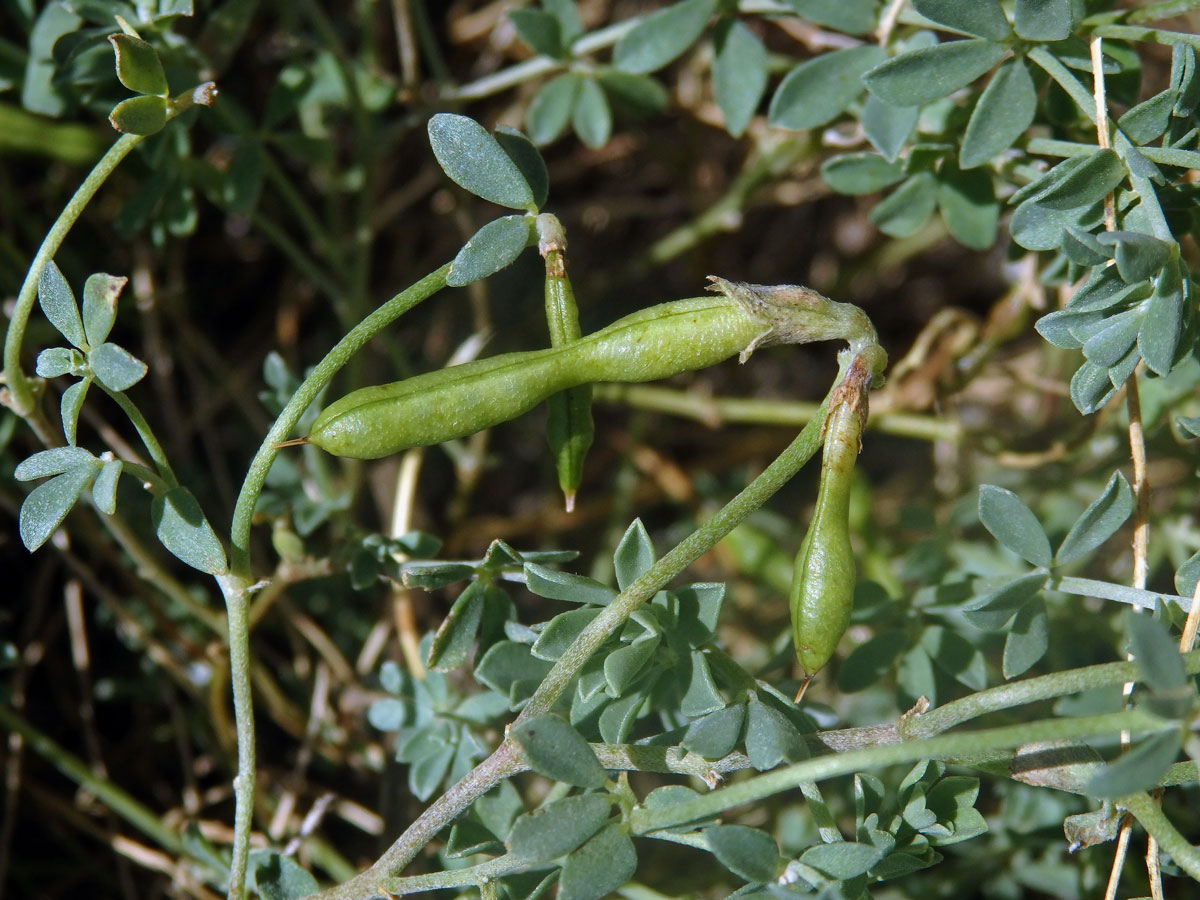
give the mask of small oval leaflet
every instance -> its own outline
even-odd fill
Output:
[[[604,785],[607,775],[586,740],[560,716],[547,714],[529,719],[514,726],[510,731],[520,744],[531,767],[540,774],[555,780],[582,787],[598,788]]]
[[[468,117],[440,112],[429,120],[428,129],[431,147],[437,161],[447,176],[465,189],[482,198],[510,208],[530,210],[534,207],[533,193],[518,167],[495,139],[479,124]]]

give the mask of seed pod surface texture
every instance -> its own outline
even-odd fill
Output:
[[[320,412],[307,441],[337,456],[367,459],[380,458],[414,446],[424,446],[459,438],[523,414],[551,396],[567,388],[593,382],[644,382],[709,366],[742,352],[769,328],[737,298],[710,296],[669,302],[633,314],[576,341],[550,349],[512,353],[431,372],[391,384],[359,389],[339,399]]]
[[[855,584],[855,564],[849,531],[849,504],[854,464],[859,451],[859,441],[864,415],[865,393],[852,392],[832,402],[825,426],[826,432],[817,500],[810,525],[795,561],[790,599],[790,607],[796,652],[806,679],[810,678],[826,664],[833,654],[849,623]]]

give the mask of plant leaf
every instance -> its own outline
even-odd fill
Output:
[[[482,226],[464,245],[453,260],[445,282],[450,286],[463,286],[489,276],[511,264],[529,244],[533,233],[532,220],[529,216],[517,214],[498,218]]]
[[[1156,693],[1168,694],[1186,686],[1188,679],[1176,639],[1170,633],[1164,623],[1148,615],[1139,615],[1131,613],[1126,618],[1131,653],[1146,684]]]
[[[887,103],[874,94],[868,93],[860,117],[860,123],[865,135],[873,146],[890,162],[895,162],[901,150],[915,127],[919,117],[919,108],[911,106],[900,107]]]
[[[572,125],[575,132],[586,146],[596,150],[605,145],[611,136],[612,126],[612,113],[604,91],[595,79],[585,78],[580,85],[572,113]]]
[[[431,643],[427,663],[428,667],[436,671],[450,671],[466,662],[483,617],[487,585],[477,580],[471,582],[455,601],[446,618],[436,632]]]
[[[501,147],[509,156],[520,171],[530,188],[533,195],[535,207],[540,210],[546,203],[549,191],[549,178],[545,162],[529,137],[517,130],[506,126],[497,126],[494,136]]]
[[[1070,391],[1073,402],[1081,413],[1087,415],[1104,406],[1116,392],[1116,387],[1111,382],[1107,368],[1085,360],[1071,380]]]
[[[1036,113],[1037,95],[1034,83],[1023,60],[1019,58],[1003,63],[978,99],[966,128],[959,157],[961,168],[968,169],[983,165],[1012,146],[1031,124]]]
[[[981,652],[969,641],[956,632],[939,625],[930,625],[924,631],[920,640],[933,662],[944,671],[971,689],[977,691],[984,689],[987,685],[986,665]]]
[[[1119,118],[1118,126],[1134,145],[1146,145],[1162,136],[1170,124],[1172,111],[1182,94],[1178,89],[1169,88],[1134,106]]]
[[[142,95],[127,99],[117,104],[110,113],[109,120],[114,129],[124,134],[145,135],[155,134],[165,126],[167,119],[167,100],[159,96],[151,95]]]
[[[115,65],[118,78],[127,89],[139,94],[167,96],[169,92],[167,80],[159,55],[153,46],[144,40],[123,33],[111,35],[108,39],[114,48],[116,60]]]
[[[705,654],[699,650],[693,650],[687,660],[687,669],[681,676],[687,680],[679,711],[688,716],[701,716],[724,707],[725,702],[715,684]]]
[[[63,393],[60,403],[60,412],[65,438],[72,447],[77,443],[77,432],[78,418],[92,380],[89,376],[69,386]]]
[[[700,37],[716,8],[717,0],[682,0],[650,14],[618,41],[613,54],[613,61],[617,68],[635,74],[646,74],[665,66],[681,55]]]
[[[705,844],[723,866],[748,882],[771,882],[778,876],[781,862],[778,847],[774,838],[760,830],[743,825],[716,825],[705,829],[702,833]]]
[[[94,347],[103,343],[107,338],[115,321],[117,301],[128,280],[126,277],[95,273],[86,280],[83,292],[82,315],[84,331],[89,345]]]
[[[507,842],[510,853],[530,862],[542,862],[556,859],[574,850],[598,832],[609,817],[613,801],[609,794],[597,793],[563,798],[518,817],[513,824]]]
[[[1014,26],[1018,35],[1023,38],[1036,41],[1059,41],[1070,37],[1078,23],[1077,10],[1082,8],[1082,4],[1076,5],[1075,0],[1014,0]]]
[[[826,182],[839,194],[858,195],[872,193],[899,182],[905,178],[903,166],[887,160],[878,153],[845,153],[831,157],[822,163],[820,171]]]
[[[614,553],[613,560],[616,579],[620,589],[624,590],[653,565],[657,558],[650,538],[640,519],[634,519],[622,537]]]
[[[876,5],[874,0],[784,0],[785,4],[811,22],[849,34],[856,35],[866,34],[876,27],[877,23]]]
[[[610,703],[604,709],[599,720],[599,728],[602,739],[610,743],[625,743],[645,701],[644,693],[635,692],[627,696]]]
[[[85,350],[87,346],[83,325],[74,295],[62,273],[54,262],[50,261],[43,270],[38,280],[38,298],[43,311],[50,323],[73,345]]]
[[[526,562],[524,566],[526,586],[533,593],[542,597],[569,602],[601,606],[608,605],[618,592],[614,589],[590,578],[549,568],[535,563]]]
[[[92,348],[88,355],[88,362],[96,379],[111,390],[119,392],[127,390],[139,382],[146,374],[148,370],[146,364],[118,345],[110,342],[106,342]]]
[[[843,880],[857,877],[864,874],[883,858],[884,851],[870,844],[847,842],[827,843],[808,848],[800,857],[801,862],[832,878]]]
[[[1106,148],[1097,150],[1069,172],[1062,180],[1040,195],[1037,201],[1040,206],[1053,210],[1066,211],[1088,207],[1100,201],[1123,181],[1128,173],[1124,163],[1114,151]]]
[[[432,150],[439,164],[448,177],[468,191],[482,198],[506,207],[532,211],[535,207],[532,190],[517,166],[496,140],[478,123],[468,117],[440,112],[429,119],[428,130]]]
[[[248,881],[256,889],[262,900],[297,900],[315,893],[320,889],[314,876],[289,857],[272,850],[257,849],[250,852],[247,868]]]
[[[76,465],[35,488],[25,499],[21,506],[19,518],[19,530],[23,544],[31,552],[37,550],[57,529],[95,475],[99,466],[94,457],[92,462]]]
[[[965,3],[960,0],[914,0],[913,5],[917,12],[934,22],[976,37],[1002,41],[1010,35],[1011,29],[999,0],[975,0]]]
[[[815,128],[826,124],[841,114],[862,91],[864,74],[887,56],[880,47],[868,45],[825,53],[804,62],[792,69],[783,79],[772,98],[768,112],[770,123],[778,127],[795,130]]]
[[[660,642],[659,635],[647,635],[608,654],[604,661],[603,671],[612,696],[621,697],[635,683],[654,657]]]
[[[1049,628],[1045,602],[1039,598],[1021,608],[1006,635],[1002,661],[1003,676],[1007,679],[1012,679],[1024,673],[1044,656],[1049,647]]]
[[[562,58],[565,54],[560,23],[554,15],[546,11],[534,9],[516,9],[509,11],[508,17],[519,37],[537,53],[554,58]]]
[[[208,574],[218,575],[228,571],[228,566],[224,549],[191,492],[180,485],[154,498],[151,508],[151,515],[157,536],[166,549],[186,564]]]
[[[737,744],[742,732],[746,709],[745,703],[714,711],[690,723],[681,742],[682,747],[707,759],[720,759],[732,751]]]
[[[1101,496],[1091,503],[1071,528],[1055,555],[1055,565],[1061,565],[1074,560],[1100,546],[1127,520],[1133,509],[1133,498],[1132,491],[1125,477],[1119,472],[1115,472],[1110,478]]]
[[[550,713],[526,720],[512,727],[511,733],[521,745],[530,767],[547,778],[586,788],[601,788],[606,780],[606,774],[586,740],[561,717]]]
[[[1004,55],[1005,49],[1002,45],[983,39],[973,38],[943,43],[931,47],[914,50],[889,59],[866,73],[863,79],[870,91],[889,103],[899,106],[923,105],[950,94],[971,83],[991,69]]]
[[[18,464],[14,472],[15,479],[19,481],[27,481],[60,474],[80,466],[99,466],[100,462],[91,452],[81,448],[71,446],[47,449],[33,454]]]
[[[1000,204],[996,199],[991,175],[980,169],[964,171],[948,163],[939,174],[937,198],[942,218],[950,234],[963,245],[975,249],[988,249],[994,245],[999,220]]]
[[[1095,239],[1102,245],[1113,247],[1118,271],[1125,282],[1131,284],[1149,279],[1157,275],[1167,264],[1171,255],[1171,249],[1169,245],[1149,235],[1134,231],[1115,231],[1098,234]]]
[[[748,757],[753,767],[759,771],[769,770],[782,762],[794,762],[809,758],[807,747],[798,729],[783,713],[756,698],[751,698],[747,705],[747,721],[745,743]]]
[[[1022,608],[1044,588],[1048,576],[1042,573],[1031,573],[1009,581],[995,589],[971,599],[960,608],[964,617],[974,626],[984,630],[996,630],[1001,628]]]
[[[1049,566],[1052,560],[1050,544],[1041,525],[1032,512],[1014,493],[996,486],[984,484],[980,487],[978,510],[981,522],[1000,543],[1035,566]]]
[[[559,881],[558,900],[597,900],[613,892],[632,877],[636,870],[637,860],[634,845],[622,826],[614,824],[606,827],[581,847],[571,853],[564,863]]]
[[[921,172],[912,176],[872,209],[869,218],[882,232],[892,237],[902,238],[912,235],[925,225],[936,208],[938,197],[938,186],[935,176],[929,172]]]
[[[561,613],[550,620],[545,626],[530,650],[533,656],[551,662],[559,659],[591,621],[599,614],[600,610],[594,607],[585,608]]]
[[[1175,727],[1149,736],[1130,751],[1115,761],[1107,764],[1083,786],[1084,792],[1098,798],[1117,798],[1134,792],[1154,788],[1162,776],[1178,756],[1182,743],[1180,731]]]
[[[1157,280],[1154,291],[1146,307],[1137,339],[1139,349],[1149,368],[1157,375],[1164,376],[1170,372],[1174,364],[1183,328],[1184,304],[1184,287],[1177,264],[1169,264],[1162,271]]]
[[[1107,368],[1117,364],[1129,351],[1136,341],[1143,316],[1142,310],[1135,308],[1112,316],[1105,320],[1103,327],[1084,342],[1083,351],[1085,358],[1094,364]]]
[[[527,115],[527,125],[530,137],[535,145],[546,145],[561,135],[570,119],[583,79],[572,73],[565,73],[551,80],[541,87],[531,102]]]
[[[53,347],[40,351],[35,363],[35,373],[42,378],[54,378],[62,376],[77,370],[83,361],[83,357],[78,350],[64,347]]]
[[[123,469],[123,462],[119,460],[108,460],[103,463],[92,485],[92,494],[95,505],[101,512],[107,515],[113,515],[116,510],[118,484],[120,475]]]
[[[768,79],[767,52],[759,38],[741,22],[735,19],[724,19],[717,26],[714,37],[716,53],[711,67],[715,100],[723,115],[726,130],[734,137],[740,137],[745,131],[764,94]]]

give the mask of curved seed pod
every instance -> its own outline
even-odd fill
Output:
[[[411,447],[435,444],[470,434],[518,416],[566,388],[602,381],[633,383],[655,380],[713,365],[737,353],[743,361],[759,346],[842,338],[850,341],[853,348],[866,342],[876,348],[870,323],[857,307],[831,301],[806,288],[791,286],[769,287],[737,284],[711,277],[722,296],[701,297],[665,303],[633,314],[580,339],[549,349],[508,354],[428,373],[400,382],[357,390],[330,405],[317,417],[307,441],[335,455],[366,459],[382,457]],[[881,362],[875,360],[866,372],[867,382]]]
[[[871,360],[855,357],[842,383],[834,395],[824,424],[825,438],[817,499],[810,525],[795,561],[790,598],[790,607],[796,653],[804,674],[805,684],[829,661],[848,626],[855,588],[855,562],[850,540],[849,507],[853,469],[860,447],[860,437],[867,414],[866,391],[872,379]]]
[[[335,455],[363,459],[383,457],[414,446],[430,445],[465,436],[523,414],[548,398],[568,388],[596,381],[642,382],[713,365],[741,351],[761,333],[764,326],[739,303],[724,297],[700,297],[663,304],[628,316],[599,331],[556,348],[506,354],[416,376],[400,382],[357,390],[328,406],[315,421],[307,441]]]

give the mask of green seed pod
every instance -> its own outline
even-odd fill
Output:
[[[567,512],[573,511],[577,491],[582,481],[584,460],[594,438],[594,426],[591,411],[592,386],[584,383],[548,398],[547,403],[547,440],[554,458],[560,487],[564,495]],[[542,213],[537,219],[540,251],[545,261],[545,304],[547,321],[552,347],[559,347],[579,339],[581,334],[573,289],[566,271],[565,236],[557,218]]]
[[[645,382],[710,366],[738,353],[743,362],[759,346],[840,338],[850,340],[852,345],[875,335],[862,312],[847,304],[835,303],[803,287],[770,287],[736,284],[712,277],[722,296],[693,298],[661,304],[635,313],[578,340],[548,349],[507,354],[425,374],[399,382],[357,390],[331,404],[317,417],[307,441],[337,456],[368,459],[386,456],[414,446],[425,446],[461,437],[514,418],[565,389],[595,382]]]
[[[810,525],[795,561],[790,598],[790,607],[796,652],[807,683],[831,658],[849,623],[855,584],[855,562],[850,540],[849,507],[853,470],[860,446],[860,437],[866,416],[866,391],[872,376],[867,362],[857,357],[831,401],[824,427],[824,447],[817,499]]]
[[[307,441],[335,455],[363,459],[383,457],[414,446],[430,445],[465,436],[515,417],[565,389],[597,381],[642,382],[710,366],[742,351],[764,332],[764,324],[737,301],[724,297],[701,297],[667,303],[632,314],[599,331],[556,348],[507,354],[427,373],[397,383],[360,389],[334,402],[317,417]]]

